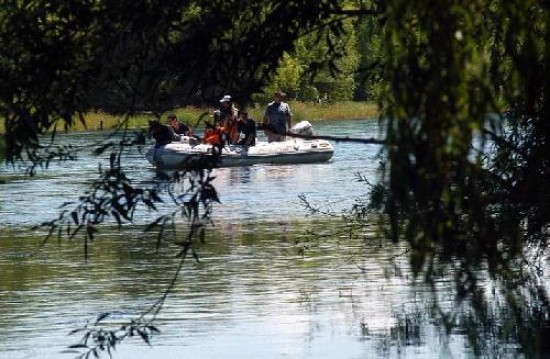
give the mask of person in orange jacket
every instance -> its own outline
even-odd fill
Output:
[[[229,95],[225,95],[220,101],[220,108],[214,112],[214,126],[209,126],[205,129],[204,138],[206,143],[217,145],[223,144],[234,144],[238,142],[239,136],[237,121],[237,117],[238,111],[235,107]]]

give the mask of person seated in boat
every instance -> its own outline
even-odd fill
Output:
[[[274,100],[268,104],[265,110],[262,127],[267,138],[268,142],[285,141],[287,131],[291,128],[292,122],[292,113],[288,104],[283,101],[286,95],[286,94],[279,90],[274,93]]]
[[[197,137],[193,135],[191,129],[187,125],[182,123],[178,121],[176,114],[171,114],[167,116],[169,126],[171,127],[175,134],[175,140],[180,140],[183,136],[187,136],[189,144],[196,144],[200,142],[200,141]]]
[[[151,120],[153,121],[149,121],[149,125],[151,134],[155,141],[155,145],[156,147],[168,144],[175,140],[176,136],[171,126],[165,125],[160,122],[161,121],[155,120]]]
[[[177,115],[173,114],[169,114],[167,118],[169,124],[177,135],[192,136],[191,131],[191,129],[186,125],[178,121]]]
[[[248,112],[245,110],[239,110],[239,119],[237,123],[238,132],[240,137],[241,133],[244,137],[239,140],[237,144],[247,146],[254,146],[256,142],[256,123],[253,119],[248,117]]]

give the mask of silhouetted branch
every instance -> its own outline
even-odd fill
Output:
[[[338,142],[344,142],[355,143],[368,144],[383,145],[387,144],[387,141],[373,138],[361,138],[345,136],[339,136],[317,135],[303,135],[287,132],[286,136],[290,137],[306,139],[311,140],[320,139]]]

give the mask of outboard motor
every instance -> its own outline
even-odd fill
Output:
[[[294,125],[289,131],[290,132],[294,134],[305,136],[313,136],[314,134],[313,128],[310,122],[308,121],[301,121]]]

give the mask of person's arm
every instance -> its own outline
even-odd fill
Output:
[[[265,135],[267,135],[271,133],[271,132],[269,129],[270,122],[269,119],[267,108],[266,108],[263,119],[262,127]]]
[[[179,135],[176,134],[172,126],[168,125],[165,125],[165,128],[167,128],[169,133],[170,138],[171,136],[172,141],[176,140],[177,142],[179,139]]]
[[[181,123],[180,122],[180,127],[181,125],[184,129],[184,135],[186,136],[190,136],[188,137],[192,136],[192,132],[190,127],[185,124]]]

